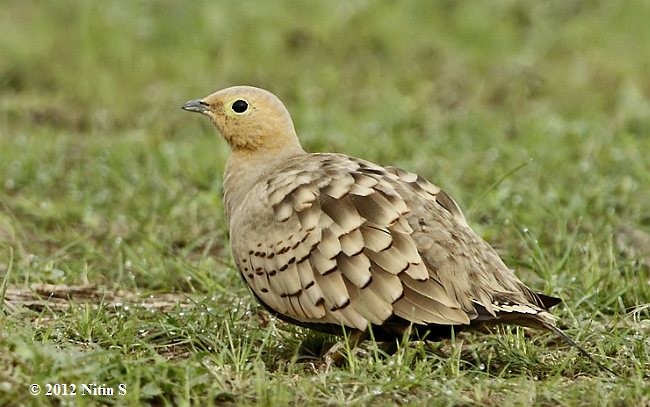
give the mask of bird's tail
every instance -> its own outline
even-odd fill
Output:
[[[547,309],[561,302],[558,298],[535,294],[541,303],[542,307],[536,306],[531,304],[527,305],[517,304],[512,305],[498,304],[491,305],[497,307],[497,319],[480,303],[475,303],[475,306],[479,312],[479,319],[488,319],[481,321],[485,324],[496,323],[509,323],[539,329],[541,328],[550,331],[567,344],[575,348],[581,354],[592,362],[600,369],[606,371],[615,376],[619,376],[618,375],[598,361],[586,350],[578,343],[566,334],[556,326],[557,317],[549,313]]]
[[[600,369],[606,371],[615,376],[619,376],[617,374],[607,367],[598,361],[586,350],[578,343],[573,339],[566,334],[561,330],[553,323],[540,318],[538,320],[544,328],[550,331],[563,341],[578,350],[580,354],[581,354],[588,359],[593,363]]]

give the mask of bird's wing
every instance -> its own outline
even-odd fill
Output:
[[[278,313],[297,322],[335,324],[365,330],[369,322],[378,326],[394,315],[412,323],[450,325],[469,324],[477,315],[476,304],[494,316],[495,299],[489,290],[506,291],[520,287],[508,279],[504,288],[488,276],[475,275],[468,270],[483,258],[471,252],[486,249],[481,243],[476,249],[464,246],[483,242],[471,232],[461,211],[451,197],[419,176],[396,168],[386,168],[361,160],[335,154],[313,154],[286,163],[265,181],[262,197],[255,197],[255,205],[267,205],[272,211],[272,221],[256,226],[255,231],[232,246],[239,270],[258,298]],[[496,254],[491,251],[483,256],[494,263]],[[475,285],[484,283],[488,280],[485,289],[476,289]]]

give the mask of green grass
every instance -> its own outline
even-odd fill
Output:
[[[0,317],[0,405],[80,404],[183,405],[239,404],[578,405],[650,405],[650,261],[623,255],[627,248],[617,244],[622,226],[650,233],[650,3],[638,1],[351,2],[269,2],[253,5],[208,1],[178,2],[64,1],[0,3],[0,251],[0,295],[4,301]],[[289,108],[307,150],[337,151],[418,172],[447,190],[462,205],[474,230],[489,241],[529,286],[566,300],[556,311],[562,327],[621,378],[612,378],[546,333],[504,327],[493,335],[471,334],[440,343],[403,345],[394,356],[384,357],[371,342],[363,346],[367,355],[352,355],[347,366],[314,372],[310,357],[334,339],[270,319],[254,302],[232,266],[221,198],[223,168],[228,151],[207,120],[180,111],[181,103],[234,83],[261,86],[279,95]],[[30,383],[126,385],[125,396],[33,397],[28,392]],[[15,294],[33,284],[85,287],[87,296],[73,292],[61,299]]]

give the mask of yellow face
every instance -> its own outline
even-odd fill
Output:
[[[265,149],[281,147],[286,143],[295,144],[297,140],[290,115],[280,100],[269,92],[258,88],[243,86],[237,86],[218,91],[201,99],[190,100],[182,106],[183,109],[204,114],[210,118],[226,141],[230,144],[233,150],[243,150],[254,151]]]

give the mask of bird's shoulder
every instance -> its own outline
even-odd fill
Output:
[[[326,153],[316,153],[296,157],[279,166],[261,182],[263,191],[264,203],[269,205],[278,221],[284,221],[293,214],[309,207],[316,201],[336,200],[351,197],[358,202],[371,201],[378,205],[377,210],[394,210],[401,213],[421,206],[426,202],[436,203],[438,209],[443,209],[454,217],[460,224],[467,224],[462,211],[453,199],[444,191],[421,176],[397,167],[380,165],[361,159],[342,154]]]

